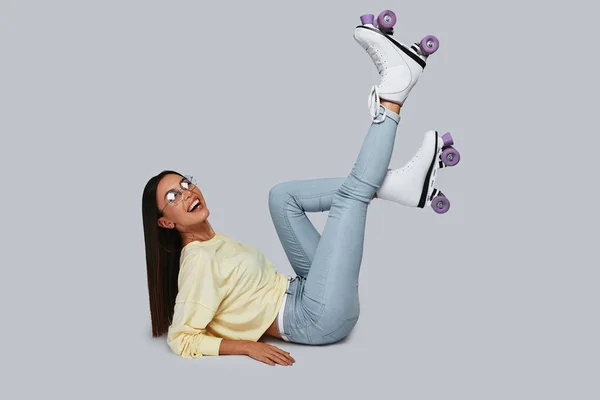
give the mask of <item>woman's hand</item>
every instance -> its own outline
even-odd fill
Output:
[[[289,353],[275,346],[260,342],[251,342],[246,344],[247,351],[246,354],[255,360],[260,361],[273,366],[277,363],[283,366],[291,366],[295,361]]]

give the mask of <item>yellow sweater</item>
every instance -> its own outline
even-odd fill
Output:
[[[288,277],[276,271],[274,267],[261,251],[254,247],[236,241],[217,231],[214,237],[206,241],[195,241],[184,246],[181,253],[177,295],[172,323],[168,331],[167,341],[173,351],[185,358],[193,358],[205,355],[218,355],[221,339],[258,341],[276,317],[287,287]]]

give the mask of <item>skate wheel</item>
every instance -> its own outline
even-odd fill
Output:
[[[374,19],[375,18],[373,14],[365,14],[360,17],[362,25],[370,24],[373,25]]]
[[[386,10],[382,12],[381,12],[377,18],[377,23],[380,30],[388,30],[392,29],[395,24],[398,21],[394,12],[390,10]]]
[[[449,131],[443,135],[442,136],[441,138],[443,142],[443,146],[446,147],[451,146],[454,144],[453,139]]]
[[[460,160],[460,154],[456,149],[451,146],[449,146],[444,150],[443,151],[441,157],[442,162],[447,166],[453,166],[457,164]]]
[[[445,213],[449,210],[450,206],[450,203],[446,196],[440,193],[439,195],[435,197],[432,201],[431,206],[436,213],[441,214]]]
[[[431,35],[427,35],[421,40],[420,44],[420,48],[423,54],[428,56],[429,55],[433,54],[439,47],[439,41],[435,36]]]

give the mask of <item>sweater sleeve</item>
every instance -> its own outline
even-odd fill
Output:
[[[173,319],[169,329],[167,340],[171,350],[185,358],[194,358],[206,355],[219,355],[219,350],[222,339],[207,334],[206,328],[215,315],[222,300],[226,289],[224,283],[219,274],[218,264],[215,259],[199,253],[183,265],[180,274],[178,294],[174,309]]]

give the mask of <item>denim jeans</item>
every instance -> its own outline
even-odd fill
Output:
[[[269,209],[277,233],[292,267],[297,275],[289,284],[283,315],[283,332],[279,333],[292,342],[306,344],[326,344],[336,342],[344,338],[356,324],[359,314],[358,278],[362,260],[367,208],[384,179],[392,156],[397,128],[400,118],[398,114],[380,106],[379,117],[385,112],[386,117],[381,122],[372,122],[350,174],[346,177],[288,181],[276,184],[269,192]],[[330,211],[321,236],[304,212]]]

